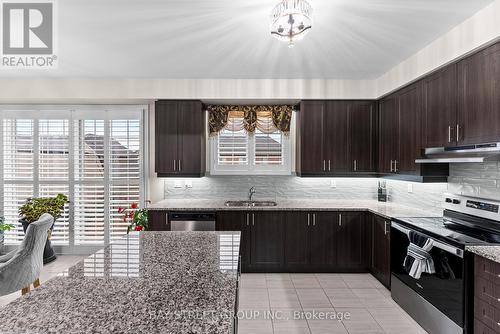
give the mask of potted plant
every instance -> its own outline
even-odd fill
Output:
[[[15,225],[3,223],[5,222],[5,218],[4,217],[0,217],[0,252],[3,248],[4,242],[4,233],[5,231],[9,231],[15,227],[13,226]]]
[[[48,198],[30,198],[19,208],[19,212],[21,219],[19,220],[23,227],[24,233],[30,224],[37,221],[43,213],[50,213],[54,218],[54,222],[61,217],[65,204],[68,203],[68,197],[62,194],[58,194],[57,196]],[[57,258],[51,244],[50,239],[54,224],[53,224],[50,231],[45,245],[43,258],[44,264],[51,262]]]
[[[146,208],[139,209],[137,203],[132,203],[129,208],[121,208],[123,207],[118,208],[118,212],[124,216],[122,218],[124,222],[129,222],[129,227],[128,225],[127,233],[133,230],[136,231],[144,231],[148,229],[148,212]]]

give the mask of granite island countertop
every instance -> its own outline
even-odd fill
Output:
[[[492,246],[466,246],[465,250],[467,251],[483,257],[490,260],[500,263],[500,246],[490,245]]]
[[[15,300],[0,310],[0,333],[6,333],[200,333],[232,333],[234,311],[237,298],[237,287],[240,232],[134,232],[92,255],[30,293]]]
[[[316,200],[310,199],[276,200],[278,205],[273,207],[228,207],[224,205],[225,200],[195,199],[168,199],[150,205],[149,209],[156,210],[179,211],[259,211],[322,211],[326,210],[351,211],[368,211],[385,217],[389,219],[393,218],[414,217],[441,217],[443,213],[437,214],[435,208],[433,213],[425,208],[420,209],[392,203],[389,202],[385,203],[374,200]]]

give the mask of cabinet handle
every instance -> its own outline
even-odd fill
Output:
[[[393,172],[393,160],[391,160],[390,163],[390,172]]]
[[[387,227],[387,221],[384,221],[384,235],[387,235],[388,232]]]
[[[323,160],[323,170],[326,171],[326,160]]]
[[[448,126],[448,143],[451,143],[451,126]]]
[[[310,214],[307,214],[307,225],[310,226]]]
[[[246,225],[249,226],[249,215],[247,212],[246,217]]]
[[[313,226],[315,226],[316,218],[316,214],[313,214]]]
[[[357,171],[357,160],[354,160],[354,171]]]
[[[343,214],[339,213],[339,225],[341,228],[342,224],[342,215]]]
[[[328,160],[328,169],[330,172],[331,168],[331,162],[332,161]]]
[[[398,169],[397,171],[397,165],[398,161],[396,160],[394,160],[394,173],[397,173]]]
[[[178,168],[180,172],[181,170],[181,160],[178,160]]]
[[[456,138],[457,144],[460,140],[460,126],[458,123],[456,126]]]
[[[176,170],[176,160],[173,160],[173,169],[175,173]]]
[[[252,212],[252,226],[256,225],[255,224],[255,216]]]

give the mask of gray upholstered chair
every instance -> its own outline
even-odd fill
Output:
[[[30,286],[32,282],[35,288],[39,286],[39,277],[41,269],[43,265],[43,252],[47,237],[48,232],[54,222],[54,218],[49,214],[44,214],[35,222],[30,224],[26,232],[25,238],[19,247],[6,255],[0,256],[0,296],[12,293],[21,290],[23,294],[30,292]]]

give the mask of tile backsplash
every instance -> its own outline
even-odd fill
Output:
[[[454,193],[492,199],[500,200],[500,163],[496,162],[491,162],[487,163],[472,163],[454,164],[450,166],[449,191]]]
[[[250,187],[254,186],[256,190],[255,199],[268,199],[272,200],[287,199],[343,199],[364,200],[377,198],[377,186],[380,179],[374,178],[301,178],[294,176],[208,176],[203,178],[183,179],[165,179],[164,197],[174,199],[246,199]],[[496,162],[482,164],[476,163],[450,164],[450,176],[447,183],[425,184],[391,180],[386,180],[390,202],[415,207],[426,210],[431,214],[438,214],[442,212],[441,205],[443,193],[447,192],[500,200],[500,164]]]
[[[268,199],[272,200],[287,199],[334,199],[372,200],[377,198],[377,188],[379,179],[375,178],[301,178],[293,176],[210,176],[198,179],[166,179],[165,184],[165,198],[178,199],[247,199],[249,187],[256,187],[255,199]],[[442,194],[447,191],[447,183],[433,184],[422,184],[412,183],[412,192],[407,191],[409,182],[386,180],[390,201],[404,205],[427,209],[434,214],[438,214],[442,211],[441,206]],[[186,186],[190,184],[191,188]]]
[[[208,199],[247,199],[248,191],[251,186],[256,187],[255,199],[300,199],[304,198],[329,199],[375,199],[377,190],[377,179],[371,178],[301,178],[294,176],[210,176],[198,179],[166,179],[165,184],[165,198],[190,199],[197,198]],[[185,187],[188,182],[192,182],[192,188]]]

